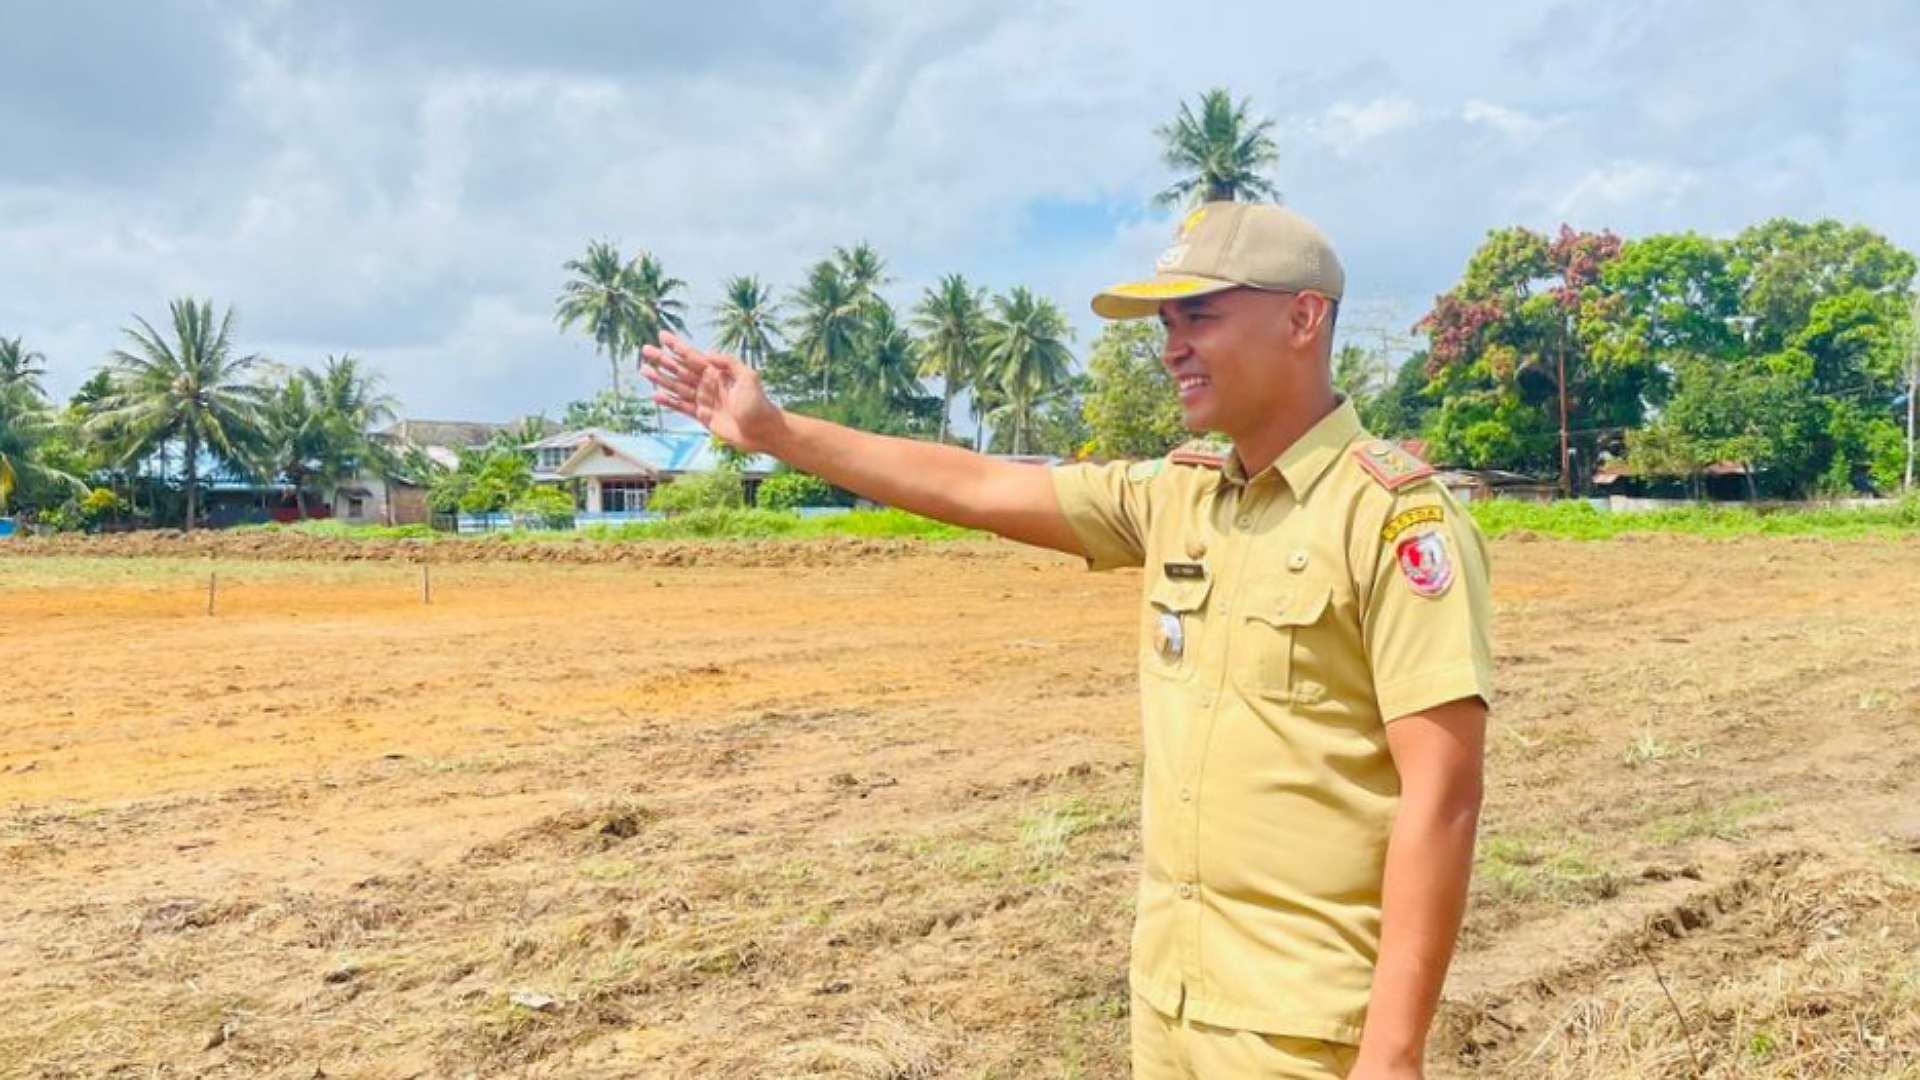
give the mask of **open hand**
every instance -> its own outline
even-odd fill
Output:
[[[695,420],[706,430],[740,450],[753,453],[767,451],[770,433],[777,425],[781,411],[768,399],[757,372],[733,357],[699,350],[671,333],[662,332],[657,345],[643,346],[641,374],[657,386],[653,399],[658,404]]]

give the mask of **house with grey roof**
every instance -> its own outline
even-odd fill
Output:
[[[396,525],[427,524],[430,519],[425,487],[402,477],[388,477],[368,469],[349,479],[332,493],[332,516],[347,523]],[[374,433],[371,437],[399,455],[415,448],[441,466],[449,469],[457,467],[460,452],[480,449],[505,432],[519,429],[526,421],[516,424],[469,421],[402,419]]]

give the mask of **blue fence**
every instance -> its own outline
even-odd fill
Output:
[[[478,535],[497,532],[528,531],[555,531],[537,516],[496,513],[483,515],[460,514],[455,521],[455,530],[462,535]],[[578,529],[596,526],[619,526],[664,520],[666,516],[652,511],[588,513],[583,511],[573,514],[572,528]],[[787,511],[803,518],[821,518],[838,516],[855,512],[851,507],[800,507]]]
[[[0,518],[0,539],[4,539],[12,537],[16,534],[16,525],[13,519],[9,518]]]

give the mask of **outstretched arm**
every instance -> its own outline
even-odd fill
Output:
[[[766,396],[757,373],[735,358],[700,350],[672,334],[662,333],[659,346],[644,346],[642,374],[656,385],[655,402],[699,422],[708,431],[743,451],[770,454],[795,467],[874,501],[956,525],[988,531],[1013,540],[1084,556],[1083,546],[1063,514],[1048,469],[994,459],[951,446],[871,434],[781,410]]]

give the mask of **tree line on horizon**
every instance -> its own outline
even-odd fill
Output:
[[[1700,491],[1712,466],[1738,464],[1750,492],[1798,497],[1913,488],[1915,382],[1920,380],[1920,322],[1913,256],[1866,227],[1775,219],[1723,240],[1685,232],[1627,239],[1605,231],[1493,229],[1452,286],[1414,323],[1412,348],[1347,341],[1335,353],[1336,380],[1377,435],[1424,440],[1435,463],[1561,478],[1570,492],[1587,491],[1600,468]],[[903,312],[880,294],[891,282],[884,257],[866,242],[837,247],[783,292],[751,272],[726,278],[706,319],[717,347],[758,368],[775,398],[796,411],[891,434],[973,444],[974,449],[1078,458],[1158,456],[1186,437],[1153,320],[1106,325],[1080,365],[1060,306],[1023,285],[994,293],[956,273],[943,276]],[[205,467],[323,492],[365,469],[427,482],[444,469],[369,435],[400,412],[377,375],[353,355],[329,356],[320,368],[290,368],[236,349],[232,309],[216,319],[210,300],[176,299],[164,332],[136,316],[119,348],[63,407],[44,394],[45,357],[16,338],[0,338],[0,513],[20,507],[49,525],[72,526],[131,513],[148,522],[195,523]],[[553,310],[559,329],[585,334],[610,371],[607,391],[564,406],[562,425],[639,432],[663,422],[642,388],[627,386],[640,343],[689,326],[687,287],[650,251],[627,256],[610,240],[594,240],[572,261]],[[1272,122],[1215,88],[1154,130],[1175,180],[1153,198],[1161,206],[1280,196],[1267,173],[1278,160]],[[965,398],[975,430],[971,441],[955,435],[954,404]]]

